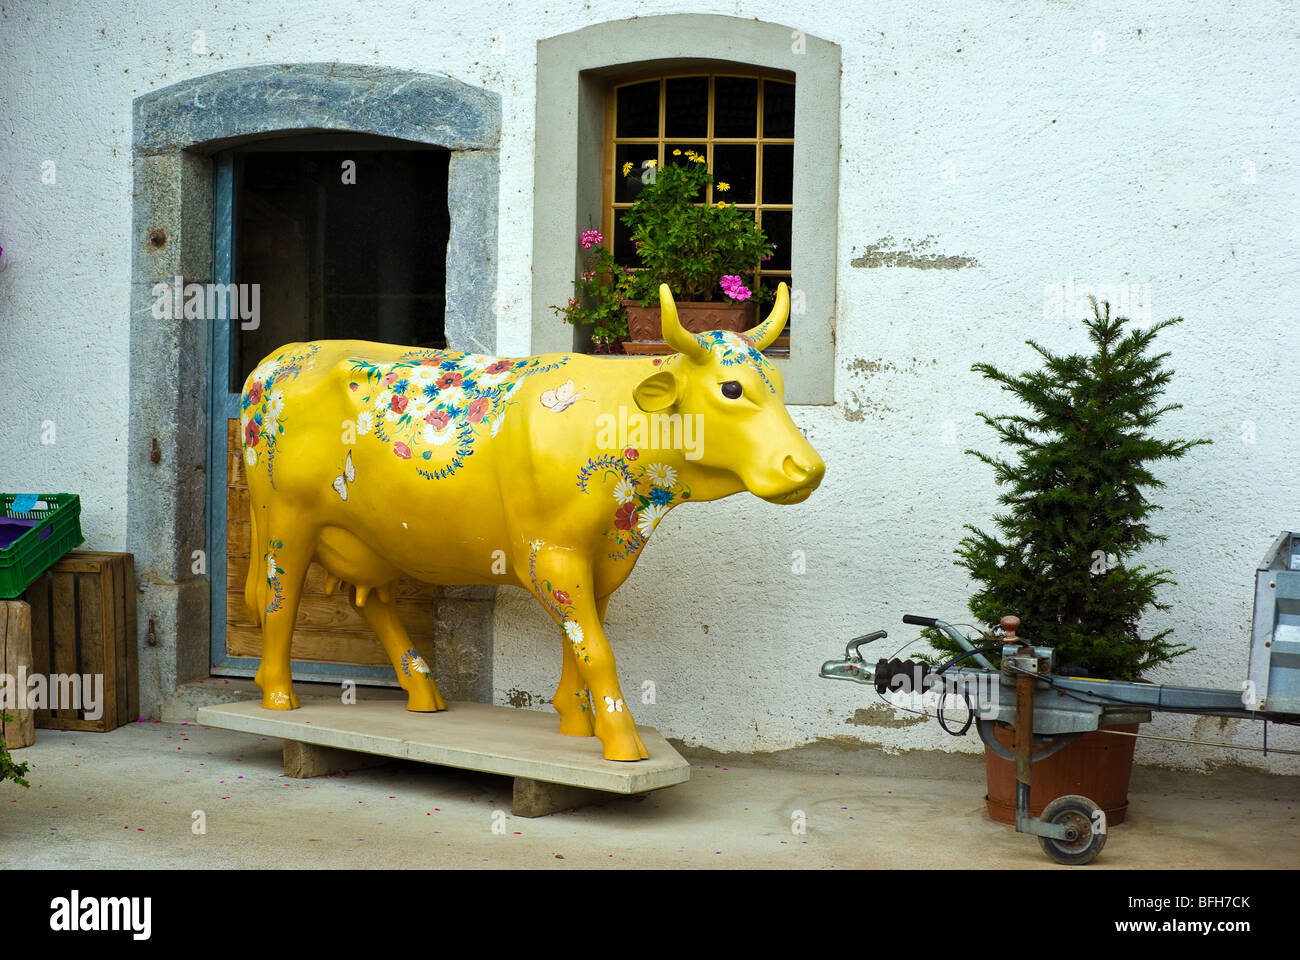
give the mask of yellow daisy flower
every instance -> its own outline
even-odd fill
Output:
[[[645,161],[643,165],[648,168],[653,168],[657,166],[657,160],[653,159],[648,159],[650,160]]]
[[[680,156],[682,152],[680,149],[676,149],[672,152],[674,156]]]
[[[630,160],[622,165],[622,175],[626,177],[630,172],[634,165]]]
[[[706,158],[702,155],[697,154],[691,158],[693,162],[702,163],[707,163]]]
[[[719,201],[716,205],[718,209],[725,209],[728,205],[723,201]]]
[[[720,182],[716,184],[716,189],[720,192],[725,192],[729,191],[730,187],[729,183],[725,182]]]

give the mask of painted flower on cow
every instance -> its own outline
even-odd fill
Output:
[[[619,505],[614,512],[612,525],[603,532],[614,548],[608,555],[610,559],[623,560],[638,553],[646,543],[649,535],[672,507],[691,498],[690,490],[680,482],[677,468],[662,462],[639,465],[639,452],[634,448],[628,448],[619,455],[603,455],[589,460],[578,472],[577,485],[583,493],[591,493],[594,484],[601,481],[614,484],[610,489]]]
[[[571,605],[571,598],[567,591],[556,589],[552,593],[557,602],[563,605]]]
[[[376,362],[354,357],[349,361],[354,378],[351,400],[357,405],[358,434],[372,433],[399,458],[416,462],[416,472],[428,479],[440,479],[454,474],[474,451],[477,441],[497,436],[508,408],[517,402],[512,398],[522,378],[560,368],[568,359],[546,362],[538,358],[515,360],[437,350],[414,349],[394,362]]]
[[[275,551],[284,547],[282,540],[268,540],[268,548],[263,558],[266,564],[268,592],[268,602],[265,613],[268,615],[280,609],[283,603],[283,592],[280,577],[284,573],[284,569],[278,566],[275,555]]]
[[[641,514],[637,529],[642,536],[648,538],[659,522],[668,512],[668,505],[653,505],[644,509]]]
[[[670,488],[676,484],[676,471],[668,465],[660,463],[648,466],[646,472],[650,481],[655,487]]]
[[[759,351],[749,339],[742,335],[727,331],[710,331],[694,336],[698,343],[717,356],[720,364],[725,367],[745,364],[755,371],[768,387],[770,393],[775,393],[775,388],[768,376],[769,371],[773,369],[771,362]]]
[[[584,640],[584,633],[580,624],[575,620],[571,620],[564,621],[564,630],[570,642],[575,648],[580,646]]]
[[[316,343],[285,348],[273,358],[259,365],[248,378],[240,402],[240,421],[245,463],[251,468],[265,463],[268,477],[274,487],[274,460],[277,442],[286,430],[284,384],[297,378],[303,369],[309,369],[314,363],[313,357],[320,348]]]
[[[410,676],[414,673],[418,673],[429,679],[431,671],[427,664],[415,649],[409,649],[404,654],[401,660],[401,664],[405,675]]]
[[[633,502],[628,502],[621,505],[615,513],[615,524],[618,529],[625,530],[631,530],[636,525],[638,517],[637,505]]]

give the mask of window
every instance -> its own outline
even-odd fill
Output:
[[[686,73],[613,81],[608,88],[606,119],[604,233],[619,265],[636,266],[637,256],[621,214],[632,206],[641,187],[645,161],[653,160],[659,165],[687,162],[687,150],[704,156],[715,180],[700,201],[707,203],[723,201],[754,212],[755,219],[775,247],[772,258],[758,266],[756,287],[773,288],[782,281],[793,287],[791,267],[795,87],[792,76],[785,72],[742,74],[732,70],[714,73]],[[789,356],[789,325],[769,352],[777,356]]]
[[[712,142],[715,154],[719,145],[752,143],[754,152],[755,213],[765,218],[765,232],[772,234],[770,216],[788,214],[790,238],[780,261],[764,264],[766,273],[788,272],[792,282],[790,355],[772,358],[784,376],[786,404],[830,404],[834,402],[841,54],[838,46],[786,25],[719,15],[663,14],[598,23],[538,41],[533,196],[533,236],[530,352],[572,352],[581,334],[557,319],[550,305],[567,302],[583,263],[583,250],[573,241],[584,228],[613,222],[614,140],[673,143]],[[649,121],[673,99],[666,90],[670,79],[712,77],[712,101],[696,92],[694,115],[684,109],[681,119],[700,130],[700,116],[706,117],[705,135],[683,133],[675,123],[649,135]],[[720,78],[752,78],[760,81],[756,92],[765,99],[762,122],[755,106],[753,137],[737,136],[725,91],[720,105],[717,84]],[[639,136],[619,131],[612,114],[611,89],[637,82],[660,80],[658,102],[641,106]],[[787,210],[771,193],[771,167],[780,162],[773,153],[758,184],[761,139],[782,140],[793,161]],[[794,98],[793,131],[779,138],[767,120],[783,90]]]

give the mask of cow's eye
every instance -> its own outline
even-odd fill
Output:
[[[736,380],[724,382],[721,386],[721,392],[726,398],[734,400],[740,398],[743,392],[741,384]]]

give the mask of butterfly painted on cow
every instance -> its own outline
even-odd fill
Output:
[[[541,404],[549,411],[559,413],[567,409],[584,395],[580,393],[575,393],[574,381],[570,379],[556,388],[543,392],[540,398]]]
[[[348,498],[348,491],[347,484],[351,483],[355,481],[355,471],[351,456],[350,450],[347,455],[342,475],[335,478],[332,482],[332,487],[339,495],[345,503]]]

